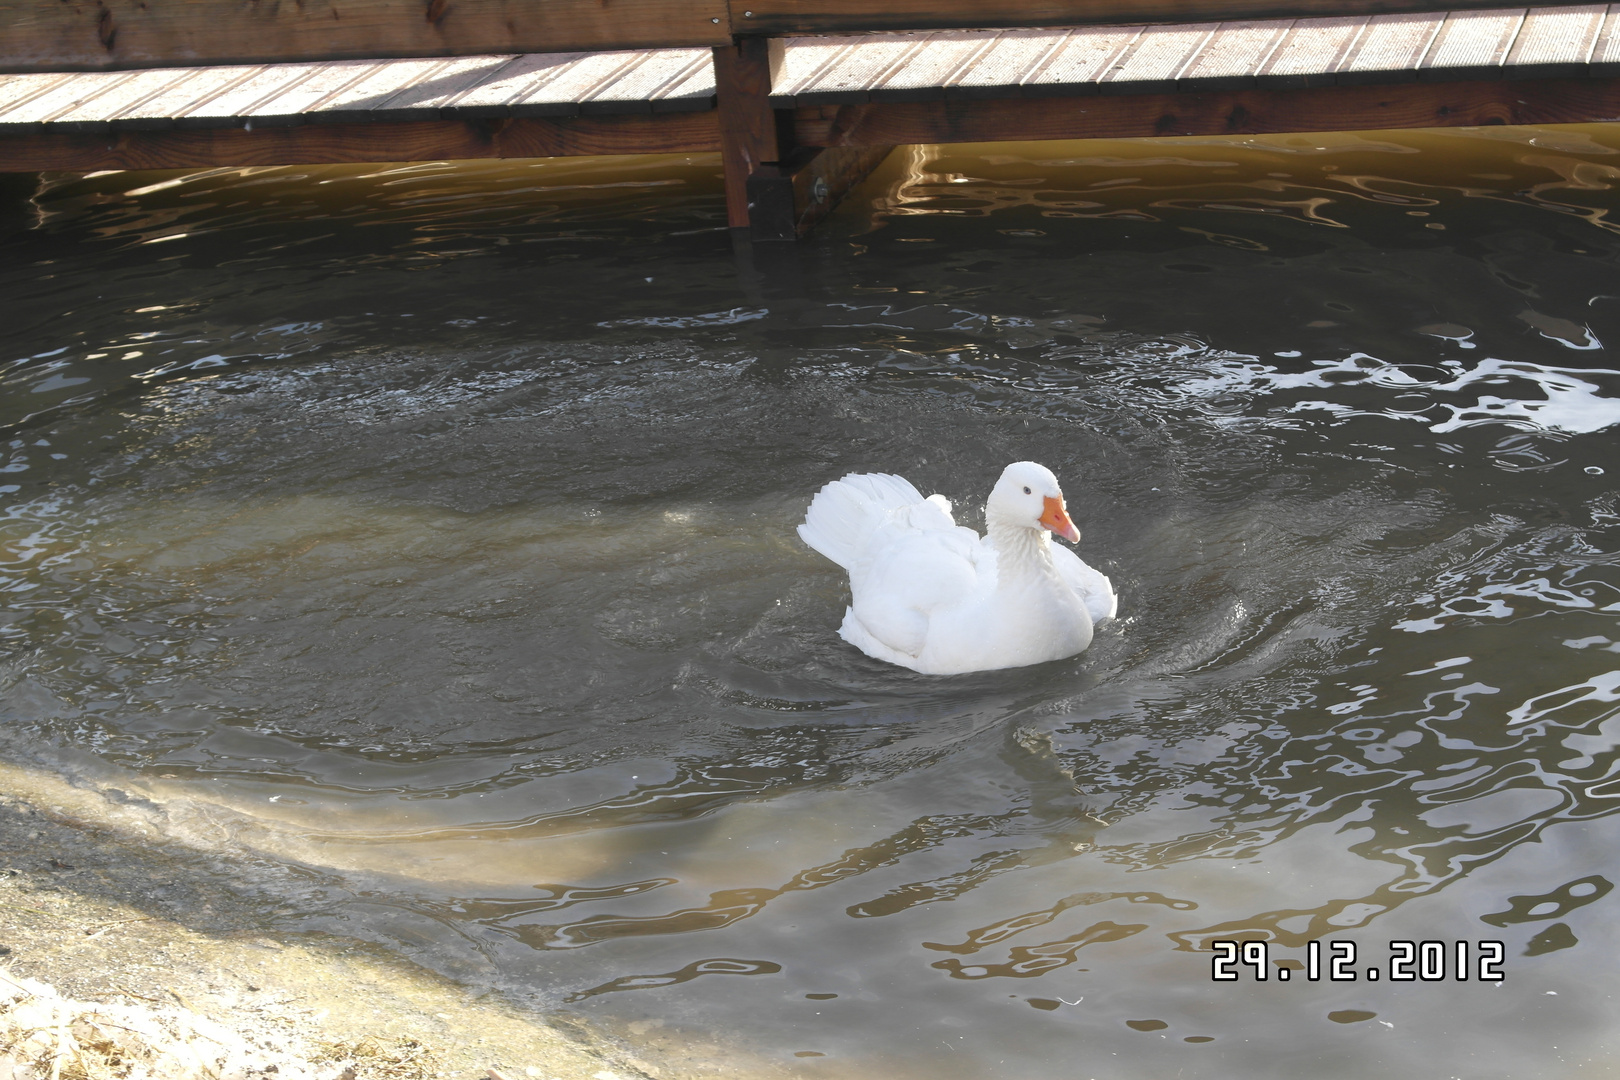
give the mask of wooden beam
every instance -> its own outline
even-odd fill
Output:
[[[776,114],[768,102],[772,84],[771,45],[763,38],[748,38],[714,49],[714,68],[717,108],[729,225],[733,228],[749,228],[749,179],[763,167],[775,167],[784,156]]]
[[[82,70],[346,59],[617,50],[638,48],[717,45],[731,40],[725,0],[263,0],[0,0],[0,71]]]
[[[1035,99],[1008,99],[801,107],[795,111],[794,136],[802,146],[854,147],[925,143],[1221,135],[1405,128],[1610,122],[1620,120],[1620,78],[1417,83],[1323,87],[1298,90],[1258,90]]]
[[[757,170],[748,180],[750,238],[756,241],[786,241],[799,239],[837,206],[849,192],[869,175],[893,150],[892,146],[850,148],[828,148],[801,154],[797,162]]]
[[[738,34],[780,35],[848,32],[1112,24],[1211,22],[1280,17],[1369,15],[1386,13],[1525,6],[1512,0],[1456,0],[1447,4],[1430,0],[728,0],[733,31]]]
[[[598,155],[713,152],[719,149],[719,133],[714,112],[465,121],[450,120],[314,124],[285,127],[183,129],[109,132],[15,132],[0,134],[0,173],[52,170],[159,169]]]

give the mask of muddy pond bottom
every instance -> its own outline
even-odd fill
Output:
[[[359,937],[464,982],[637,1039],[705,1039],[804,1078],[1577,1077],[1619,1068],[1620,868],[1620,372],[1605,343],[1620,336],[1619,133],[1573,128],[904,149],[806,244],[734,253],[709,157],[12,178],[0,215],[5,461],[0,463],[0,757],[140,804],[177,841],[258,869],[266,931]],[[1040,460],[1061,479],[1086,560],[1114,578],[1121,611],[1081,657],[1012,671],[929,678],[866,658],[838,639],[846,579],[793,534],[814,491],[849,471],[893,471],[951,498],[970,525],[1005,463]],[[1224,967],[1218,942],[1263,942]]]

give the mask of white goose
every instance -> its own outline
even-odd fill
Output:
[[[1008,465],[986,502],[987,537],[954,523],[949,501],[937,493],[925,499],[908,480],[889,474],[851,474],[824,486],[811,502],[798,534],[811,547],[848,570],[853,598],[840,630],[841,636],[870,656],[928,674],[950,674],[1022,666],[1073,656],[1089,647],[1095,622],[1114,617],[1118,603],[1109,579],[1049,539],[1052,532],[1076,544],[1081,536],[1068,516],[1059,484],[1050,470],[1032,461]]]

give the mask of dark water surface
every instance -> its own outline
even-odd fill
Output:
[[[1620,130],[1592,127],[1263,139],[1007,145],[906,150],[806,244],[734,257],[711,158],[55,176],[0,212],[5,459],[0,477],[0,755],[159,802],[175,836],[277,871],[266,928],[377,940],[460,980],[620,1030],[719,1038],[805,1077],[1578,1077],[1620,1070],[1620,483],[1620,366],[1605,349],[1620,338]],[[1122,614],[1081,658],[1013,671],[926,678],[860,656],[836,637],[846,584],[792,532],[812,492],[849,470],[893,470],[977,513],[1003,464],[1038,459],[1062,478],[1087,559],[1115,577]],[[1269,939],[1272,960],[1303,961],[1311,939],[1356,943],[1358,980],[1211,982],[1211,940]],[[1390,982],[1392,941],[1478,942],[1503,941],[1505,980],[1439,981]]]

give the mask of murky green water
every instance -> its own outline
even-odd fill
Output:
[[[1620,372],[1605,346],[1620,337],[1619,131],[1585,128],[1213,141],[1006,145],[905,151],[807,244],[734,257],[711,158],[50,177],[0,216],[3,371],[3,754],[156,801],[175,835],[245,859],[297,868],[304,886],[270,890],[267,926],[379,940],[455,977],[626,1030],[717,1033],[808,1077],[1580,1077],[1616,1068],[1620,857]],[[812,492],[848,470],[893,470],[974,510],[1007,461],[1043,461],[1062,478],[1087,559],[1114,577],[1123,614],[1081,658],[1021,670],[927,678],[864,658],[838,639],[844,580],[792,533]],[[1212,940],[1264,938],[1274,960],[1305,960],[1308,940],[1355,942],[1357,981],[1211,981]],[[1389,982],[1392,941],[1476,942],[1503,941],[1505,981],[1436,981]]]

